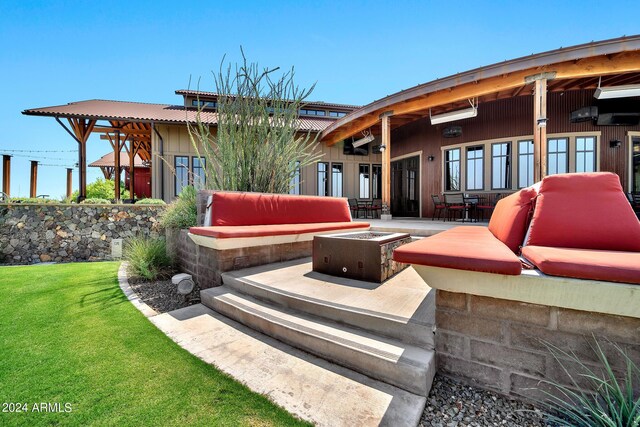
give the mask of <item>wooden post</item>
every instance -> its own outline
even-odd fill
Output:
[[[10,179],[11,159],[11,155],[3,155],[3,164],[2,187],[2,191],[8,198],[10,195]]]
[[[114,157],[114,181],[115,201],[119,203],[120,197],[120,170],[121,172],[120,163],[120,152],[121,148],[120,135],[120,131],[116,129],[115,134]]]
[[[135,139],[131,136],[129,146],[129,183],[130,199],[133,204],[135,197],[134,191],[135,171],[135,167],[134,163],[136,152],[137,152],[136,147],[137,145]]]
[[[386,112],[380,115],[382,132],[382,141],[381,148],[384,147],[382,154],[382,208],[381,219],[387,220],[391,220],[391,182],[390,153],[391,149],[390,126],[390,117],[393,112]]]
[[[56,119],[62,127],[74,137],[78,143],[78,170],[79,188],[78,203],[86,198],[86,170],[87,166],[86,155],[86,143],[96,124],[96,120],[69,118],[68,121],[73,131],[70,131],[56,116]]]
[[[547,120],[547,78],[535,79],[534,86],[534,118],[533,122],[534,130],[534,182],[538,182],[546,175],[547,163],[547,134],[546,130]]]
[[[31,161],[30,186],[30,198],[36,198],[37,196],[37,171],[38,161]]]
[[[67,178],[66,195],[67,199],[70,199],[72,195],[72,168],[67,168]]]

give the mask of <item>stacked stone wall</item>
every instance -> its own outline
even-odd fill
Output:
[[[108,260],[112,259],[112,239],[126,240],[136,236],[159,237],[158,216],[166,207],[159,205],[124,205],[14,204],[0,204],[0,264],[30,264],[42,262],[63,262]]]

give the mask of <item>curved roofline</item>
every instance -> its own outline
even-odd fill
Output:
[[[628,51],[640,50],[640,34],[612,39],[587,43],[553,50],[505,61],[481,67],[418,85],[374,101],[338,120],[322,132],[321,139],[345,125],[359,118],[398,103],[441,90],[448,89],[463,84],[475,82],[479,80],[534,68],[547,66],[555,63],[581,59],[588,57],[612,54]]]

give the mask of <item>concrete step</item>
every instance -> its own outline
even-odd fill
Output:
[[[234,321],[198,303],[189,307],[151,317],[151,321],[168,336],[188,351],[233,377],[254,391],[262,394],[291,413],[319,427],[375,426],[414,427],[418,424],[426,402],[426,398],[370,378],[292,347]]]
[[[326,298],[314,297],[312,291],[309,296],[302,293],[296,293],[257,282],[250,277],[243,276],[236,272],[222,273],[222,282],[228,287],[241,293],[272,304],[307,313],[350,326],[361,328],[374,334],[383,336],[398,340],[405,343],[429,349],[434,349],[434,341],[435,319],[426,319],[408,318],[378,311],[351,306],[330,301]],[[435,292],[431,292],[424,299],[423,304],[435,307]],[[315,282],[312,286],[319,286]]]
[[[435,373],[435,351],[413,346],[389,339],[376,336],[366,332],[330,321],[303,314],[287,308],[277,307],[222,286],[201,291],[201,300],[204,305],[220,313],[249,327],[293,346],[324,358],[329,361],[352,369],[373,378],[422,396],[427,396]]]

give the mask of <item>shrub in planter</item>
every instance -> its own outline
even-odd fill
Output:
[[[133,276],[140,277],[151,280],[166,276],[170,273],[171,261],[166,252],[166,244],[165,239],[161,238],[137,237],[130,240],[125,244],[123,257],[128,263],[128,272]]]
[[[196,226],[197,218],[197,209],[196,205],[197,195],[196,189],[192,186],[186,186],[182,191],[178,198],[169,204],[163,213],[160,218],[160,225],[165,228],[172,229],[179,229],[188,228],[192,226]]]
[[[98,198],[87,198],[80,203],[83,204],[111,204],[111,201],[106,199]]]
[[[161,199],[160,199],[147,198],[136,201],[135,204],[154,205],[166,205],[166,203]]]
[[[9,203],[35,203],[40,204],[55,203],[59,203],[58,201],[50,199],[40,198],[15,197],[13,197],[9,199]]]
[[[600,343],[594,338],[592,349],[599,362],[598,368],[589,367],[572,352],[567,352],[549,343],[545,344],[572,384],[568,386],[551,381],[543,381],[555,389],[557,393],[542,392],[547,396],[547,401],[541,402],[552,413],[547,416],[553,425],[589,427],[602,426],[624,426],[635,427],[640,426],[640,368],[629,356],[626,351],[616,344],[608,343],[608,348],[625,362],[623,371],[617,373]],[[568,366],[577,367],[579,373],[571,373]]]

